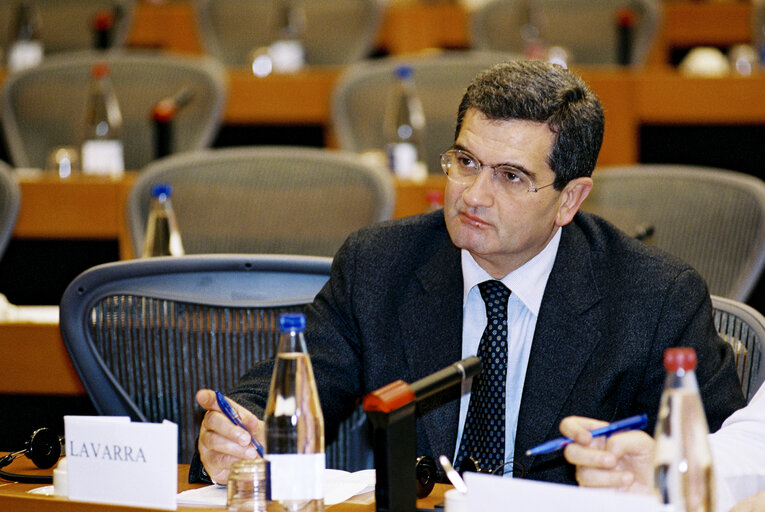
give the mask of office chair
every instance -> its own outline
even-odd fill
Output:
[[[299,0],[305,14],[305,29],[303,39],[306,63],[310,65],[344,65],[369,55],[372,51],[382,15],[383,3],[378,0]],[[278,38],[277,0],[193,0],[196,19],[203,45],[207,52],[228,66],[247,66],[251,65],[252,51],[259,47],[266,46]]]
[[[151,186],[158,183],[172,184],[172,201],[185,251],[189,254],[210,253],[272,253],[332,256],[350,233],[374,222],[391,218],[395,195],[391,175],[385,170],[370,166],[353,154],[321,148],[256,146],[207,150],[175,155],[152,163],[145,168],[133,186],[127,201],[127,222],[135,254],[141,254],[149,209]]]
[[[61,146],[80,146],[83,134],[91,68],[96,61],[107,61],[123,118],[122,133],[126,169],[140,169],[155,157],[151,111],[156,102],[165,97],[173,95],[186,86],[193,96],[189,104],[182,109],[173,123],[174,143],[172,151],[183,151],[210,146],[220,125],[226,92],[225,72],[222,66],[212,59],[134,51],[113,51],[106,53],[91,51],[62,54],[44,60],[40,66],[8,76],[0,93],[0,106],[2,110],[2,125],[13,164],[17,167],[43,168],[48,156],[54,148]]]
[[[635,24],[632,30],[630,66],[639,66],[645,63],[661,26],[662,9],[659,0],[494,0],[483,5],[474,12],[470,28],[471,44],[473,48],[486,50],[523,52],[526,44],[523,35],[535,31],[544,45],[549,46],[557,45],[566,48],[569,53],[569,64],[619,64],[618,15],[627,7],[635,16]]]
[[[20,204],[20,189],[18,184],[12,174],[12,169],[4,162],[0,161],[0,259],[1,259],[13,232],[19,212]]]
[[[372,150],[383,150],[386,143],[382,121],[385,115],[387,95],[394,85],[394,70],[398,65],[407,64],[413,68],[416,89],[422,103],[425,116],[424,156],[420,159],[427,165],[429,173],[441,173],[439,155],[454,144],[455,121],[459,103],[467,86],[478,73],[497,63],[517,58],[516,54],[468,51],[430,53],[414,56],[364,60],[348,66],[338,79],[331,100],[331,120],[339,146],[343,149],[360,153]]]
[[[753,48],[761,55],[762,48],[765,43],[765,0],[752,0],[751,15],[751,31],[752,39],[751,43]]]
[[[714,316],[714,325],[720,336],[734,348],[735,366],[741,382],[742,390],[748,402],[758,390],[765,380],[765,354],[763,350],[765,341],[765,317],[755,309],[739,301],[712,295],[712,300]]]
[[[58,53],[97,48],[93,29],[94,17],[98,14],[109,12],[115,17],[108,48],[118,48],[124,46],[133,22],[136,0],[35,0],[41,23],[40,34],[46,56]],[[0,43],[5,49],[10,42],[12,22],[15,18],[17,8],[22,0],[6,0],[0,3]]]
[[[681,165],[636,164],[624,166],[598,167],[593,175],[594,186],[591,193],[582,205],[582,209],[597,214],[613,223],[624,231],[659,247],[691,264],[704,278],[712,294],[743,301],[749,297],[765,266],[765,183],[756,177],[727,170]]]
[[[79,275],[63,294],[60,307],[60,328],[67,350],[89,396],[100,415],[130,416],[132,420],[158,422],[168,419],[179,425],[179,463],[189,463],[193,454],[202,412],[195,402],[195,392],[202,387],[230,391],[238,379],[258,361],[275,357],[278,344],[280,313],[302,311],[328,279],[331,258],[276,255],[196,255],[128,260],[96,266]],[[369,466],[369,453],[359,446],[367,446],[363,412],[359,409],[341,425],[335,441],[327,446],[327,466],[341,469],[358,469]],[[327,431],[328,441],[334,436]]]

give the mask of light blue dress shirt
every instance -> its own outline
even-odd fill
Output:
[[[536,256],[500,280],[512,291],[508,301],[508,368],[507,372],[505,458],[506,462],[513,460],[515,441],[521,398],[531,346],[544,290],[555,260],[562,230],[558,230],[546,247]],[[461,262],[463,277],[463,318],[462,359],[475,355],[487,322],[485,305],[477,285],[484,281],[493,279],[486,271],[479,266],[467,250],[461,250]],[[464,387],[460,405],[458,440],[453,460],[457,457],[470,399],[469,387]]]

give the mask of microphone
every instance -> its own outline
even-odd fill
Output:
[[[179,111],[184,107],[190,103],[194,96],[193,91],[188,87],[182,87],[175,95],[162,98],[156,103],[152,111],[153,117],[155,121],[166,122],[172,121]]]
[[[479,373],[481,369],[481,362],[479,358],[475,356],[471,356],[461,361],[457,362],[413,383],[410,385],[417,401],[427,398]]]

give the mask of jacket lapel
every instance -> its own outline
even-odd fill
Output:
[[[445,235],[444,243],[425,264],[415,271],[419,282],[407,301],[403,302],[398,312],[402,339],[411,374],[415,380],[431,374],[461,359],[462,321],[462,276],[459,251]],[[418,420],[424,428],[433,455],[450,454],[455,450],[459,405],[459,401],[454,399],[459,395],[459,389],[452,389],[418,405]]]
[[[557,419],[563,405],[573,390],[576,381],[591,353],[601,337],[593,307],[600,298],[595,284],[594,273],[588,245],[584,235],[574,222],[563,229],[560,245],[544,294],[532,344],[523,391],[515,444],[515,460],[530,469],[534,458],[525,456],[526,450],[558,435]]]

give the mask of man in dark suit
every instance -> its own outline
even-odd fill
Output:
[[[444,394],[418,406],[417,453],[453,457],[459,462],[473,457],[488,470],[511,459],[525,468],[526,477],[574,484],[574,471],[560,453],[527,458],[525,450],[557,435],[558,423],[568,415],[588,416],[610,421],[645,412],[653,429],[664,377],[662,355],[667,346],[695,347],[699,362],[697,374],[711,430],[715,430],[729,414],[744,404],[728,347],[714,332],[709,294],[701,277],[690,266],[623,234],[607,222],[578,210],[592,187],[591,176],[602,141],[604,118],[600,102],[579,77],[557,66],[538,61],[515,61],[498,65],[479,75],[467,89],[458,111],[455,145],[442,156],[442,166],[448,175],[444,211],[392,221],[364,229],[350,237],[334,258],[330,280],[307,310],[307,337],[328,433],[353,409],[358,398],[396,379],[412,382],[473,353],[481,356],[485,368],[462,397]],[[224,482],[232,461],[253,455],[246,432],[233,426],[218,412],[211,391],[202,389],[196,398],[207,410],[198,441],[201,459],[214,481]],[[266,362],[250,371],[231,394],[250,432],[263,440],[262,416],[273,366]]]

